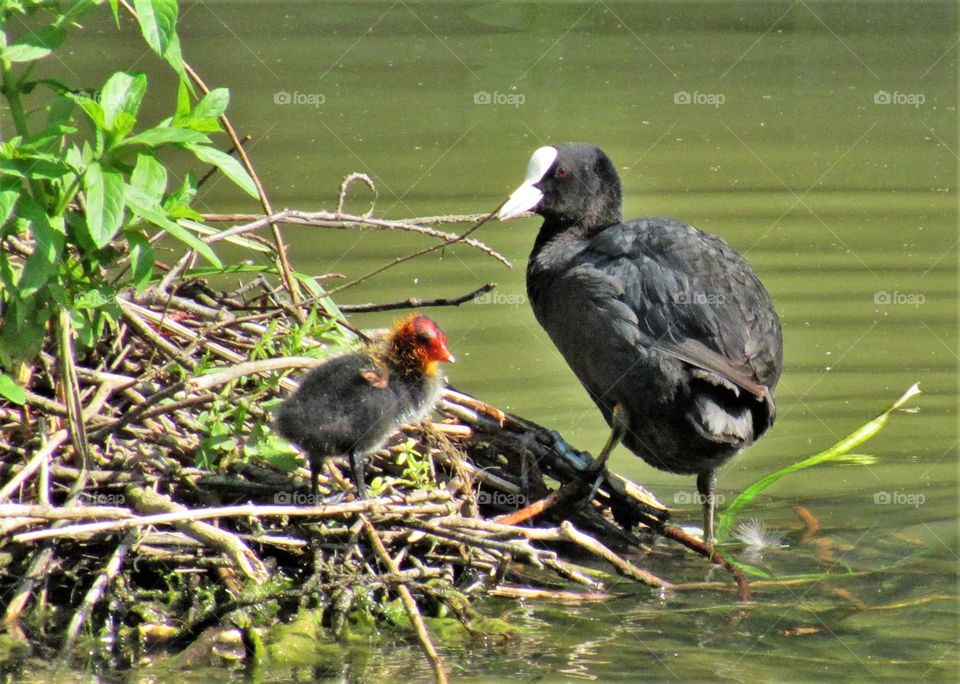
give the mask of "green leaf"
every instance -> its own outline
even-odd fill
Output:
[[[147,88],[147,77],[143,74],[130,74],[123,72],[116,72],[108,79],[101,92],[100,104],[104,112],[105,128],[113,133],[118,137],[122,137],[131,131],[136,120],[136,116]]]
[[[82,95],[72,93],[68,93],[66,96],[73,100],[87,114],[97,130],[102,130],[106,129],[106,115],[104,110],[100,103],[89,97]]]
[[[125,189],[124,200],[132,212],[147,221],[163,229],[171,235],[199,253],[212,264],[220,268],[222,264],[211,248],[190,232],[171,220],[160,206],[138,189],[128,185]]]
[[[174,118],[177,120],[188,118],[191,110],[190,96],[190,92],[187,81],[181,79],[178,84],[177,103]]]
[[[265,253],[272,253],[273,249],[265,245],[241,236],[231,236],[222,241],[237,245],[247,250]],[[201,235],[213,235],[221,231],[189,218],[183,217],[178,217],[178,223],[183,226],[192,230]]]
[[[17,384],[13,378],[5,374],[0,374],[0,396],[17,405],[23,405],[26,401],[26,396],[24,388]]]
[[[91,237],[98,248],[102,248],[110,242],[119,230],[123,221],[124,203],[124,188],[123,175],[118,171],[103,167],[99,162],[95,161],[90,164],[83,178],[84,190],[86,194],[86,218]]]
[[[233,157],[212,147],[199,145],[188,145],[188,147],[195,155],[199,159],[215,166],[243,190],[254,198],[259,198],[259,194],[252,180],[240,162]]]
[[[65,240],[62,227],[62,216],[52,220],[29,196],[22,196],[18,210],[19,218],[27,222],[35,242],[34,252],[27,258],[17,286],[17,295],[21,298],[29,297],[47,284],[51,277],[55,275],[59,264]]]
[[[157,55],[163,57],[174,36],[178,12],[178,6],[176,0],[134,0],[134,6],[144,39]]]
[[[126,146],[140,144],[149,147],[156,147],[173,144],[180,145],[190,145],[209,141],[208,137],[197,131],[182,128],[170,127],[156,127],[125,139],[121,145]]]
[[[9,189],[4,189],[0,191],[0,227],[5,226],[12,213],[20,194],[17,190]],[[6,234],[0,230],[0,235]]]
[[[197,189],[197,178],[193,172],[188,172],[184,177],[182,185],[170,194],[167,201],[169,211],[174,206],[188,207],[193,201],[196,195]]]
[[[99,309],[116,302],[116,291],[104,285],[84,290],[75,300],[72,307],[76,310],[93,309]]]
[[[75,107],[75,102],[70,98],[63,95],[56,95],[47,108],[47,128],[53,128],[63,126],[68,123]]]
[[[59,160],[65,137],[76,132],[77,128],[72,125],[71,116],[76,107],[76,103],[72,99],[57,94],[46,108],[47,114],[45,127],[26,140],[21,150],[32,152],[47,153],[54,154]]]
[[[155,259],[152,245],[141,231],[131,229],[124,232],[130,247],[129,257],[132,274],[131,278],[133,287],[139,292],[148,284],[153,271]]]
[[[192,94],[195,94],[184,65],[178,36],[174,33],[167,48],[163,54],[165,60],[185,83]]]
[[[826,461],[841,459],[858,446],[874,436],[886,425],[892,412],[899,409],[909,400],[920,393],[919,385],[915,384],[906,391],[892,406],[858,429],[826,450],[783,468],[763,478],[746,489],[718,516],[717,536],[722,539],[728,536],[738,512],[751,502],[758,494],[783,477],[797,471],[811,467]]]
[[[167,181],[167,170],[156,158],[149,154],[138,154],[137,161],[130,178],[130,184],[141,191],[148,197],[159,203],[163,197]]]
[[[29,33],[16,43],[5,47],[0,54],[2,58],[11,62],[20,62],[33,61],[47,56],[63,42],[66,34],[62,28],[54,25],[50,25],[39,30]]]
[[[65,165],[57,156],[42,154],[26,155],[22,158],[10,159],[0,159],[0,175],[5,175],[24,178],[43,179],[53,180],[70,172],[70,168]]]
[[[174,121],[179,126],[203,132],[217,132],[222,131],[219,119],[224,113],[229,103],[229,91],[224,88],[218,88],[206,94],[191,112],[188,107],[186,112],[181,111],[180,103]]]
[[[220,118],[225,112],[229,103],[229,90],[225,88],[217,88],[206,94],[197,104],[191,113],[193,118]]]
[[[98,325],[98,316],[96,310],[73,309],[69,311],[71,319],[72,327],[78,347],[83,348],[91,348],[99,337],[103,325]]]

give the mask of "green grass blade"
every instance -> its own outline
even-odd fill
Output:
[[[845,455],[878,433],[886,424],[892,412],[899,409],[912,398],[920,393],[919,384],[914,384],[889,408],[829,448],[823,451],[768,475],[749,487],[736,498],[718,517],[717,535],[719,539],[727,538],[740,511],[754,500],[757,495],[775,482],[787,475]]]

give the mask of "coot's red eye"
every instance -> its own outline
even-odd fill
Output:
[[[569,170],[564,167],[558,167],[555,172],[555,178],[566,178],[569,174]]]

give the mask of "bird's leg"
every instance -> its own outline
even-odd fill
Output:
[[[618,402],[611,411],[611,431],[606,442],[598,455],[585,474],[585,479],[593,477],[593,483],[586,499],[587,502],[591,501],[595,495],[602,479],[606,463],[611,453],[622,440],[629,422],[626,408]]]
[[[318,500],[318,496],[319,492],[318,485],[319,471],[322,466],[322,459],[315,459],[311,457],[309,460],[311,475],[311,491],[315,505]]]
[[[715,494],[715,489],[717,477],[717,471],[715,469],[699,473],[697,479],[697,489],[703,503],[703,542],[709,546],[712,546],[714,542]]]
[[[366,498],[366,490],[364,476],[364,454],[356,453],[351,452],[349,455],[350,464],[356,488],[358,498],[362,499]]]

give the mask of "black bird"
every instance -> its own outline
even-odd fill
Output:
[[[365,498],[364,457],[379,448],[402,424],[418,422],[430,412],[435,404],[442,382],[438,367],[440,361],[454,362],[446,338],[435,322],[427,316],[415,314],[397,322],[385,339],[360,351],[334,356],[310,371],[294,394],[280,406],[277,422],[279,433],[308,452],[313,495],[317,495],[317,478],[324,459],[329,456],[348,455],[359,498]]]
[[[652,217],[623,222],[620,179],[611,161],[601,149],[584,143],[541,147],[531,156],[525,180],[497,213],[502,221],[533,211],[544,218],[527,266],[527,292],[535,315],[613,429],[597,461],[598,470],[619,441],[652,466],[674,473],[697,474],[697,485],[704,508],[704,540],[713,543],[714,495],[717,469],[740,450],[750,445],[775,422],[775,390],[782,368],[782,336],[780,322],[769,295],[746,260],[721,239],[675,220]]]

